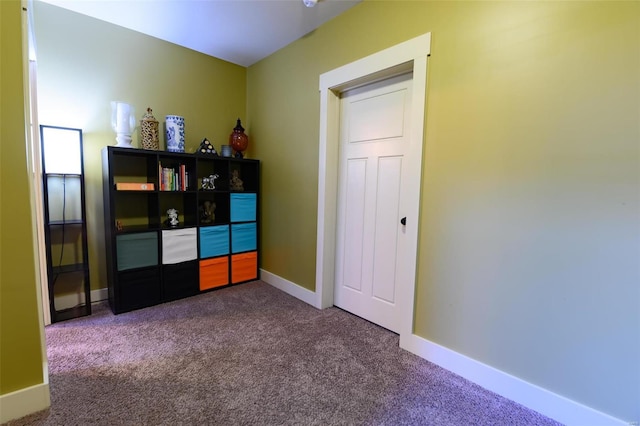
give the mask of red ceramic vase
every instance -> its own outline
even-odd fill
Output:
[[[241,124],[241,121],[238,117],[237,124],[229,138],[229,144],[235,152],[236,157],[243,158],[243,151],[247,150],[248,144],[248,136],[244,133],[244,129]]]

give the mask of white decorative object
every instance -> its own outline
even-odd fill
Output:
[[[212,174],[207,177],[203,177],[202,180],[202,189],[205,190],[212,190],[216,189],[215,184],[215,180],[219,178],[219,174]]]
[[[176,115],[167,115],[165,119],[166,127],[166,150],[172,152],[185,152],[185,141],[184,118]]]
[[[131,135],[135,129],[136,125],[136,119],[134,113],[134,107],[124,102],[116,101],[111,101],[111,107],[112,111],[111,118],[111,125],[116,134],[117,147],[133,148],[131,143],[132,139]]]
[[[171,208],[167,210],[168,222],[170,226],[174,227],[179,225],[178,212],[175,208]]]

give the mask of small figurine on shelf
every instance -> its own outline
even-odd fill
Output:
[[[218,154],[214,147],[207,138],[204,138],[196,152],[198,154],[205,154],[214,156],[218,156]]]
[[[167,214],[168,218],[167,221],[170,226],[175,227],[179,225],[178,212],[175,208],[171,208],[167,210]]]
[[[202,203],[200,207],[200,223],[213,223],[215,219],[215,215],[216,203],[212,201],[207,200]]]
[[[207,177],[203,177],[202,180],[202,189],[205,190],[214,190],[215,188],[215,180],[220,177],[219,176],[218,174],[212,174]]]
[[[233,171],[232,169],[232,175],[230,181],[230,189],[233,191],[244,191],[243,182],[240,178],[238,169],[234,169]]]

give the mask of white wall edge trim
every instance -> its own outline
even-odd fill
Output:
[[[412,334],[409,338],[401,342],[401,347],[433,363],[465,378],[487,389],[566,425],[596,425],[600,426],[615,425],[628,425],[629,423],[593,409],[574,401],[487,365],[416,335]]]
[[[46,382],[41,384],[36,385],[3,395],[0,395],[0,423],[4,423],[45,409],[50,406],[50,397],[49,386]]]
[[[260,269],[260,279],[270,285],[312,306],[316,307],[316,293],[305,288],[299,285],[270,272]]]

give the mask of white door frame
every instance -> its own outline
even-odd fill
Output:
[[[426,92],[427,58],[430,53],[431,34],[427,33],[320,75],[320,105],[318,203],[316,266],[316,295],[315,306],[320,309],[332,306],[334,298],[336,231],[339,145],[339,107],[340,95],[343,91],[409,71],[413,71],[413,86],[410,137],[411,141],[419,145],[416,158],[408,158],[407,166],[411,176],[417,177],[403,184],[412,186],[409,193],[420,193]],[[411,275],[400,279],[413,283],[409,291],[399,295],[398,304],[403,316],[401,320],[400,345],[405,347],[404,342],[413,333],[414,302],[417,259],[412,259]],[[410,249],[417,249],[418,237],[419,195],[404,216],[408,217],[406,232],[411,245]]]

